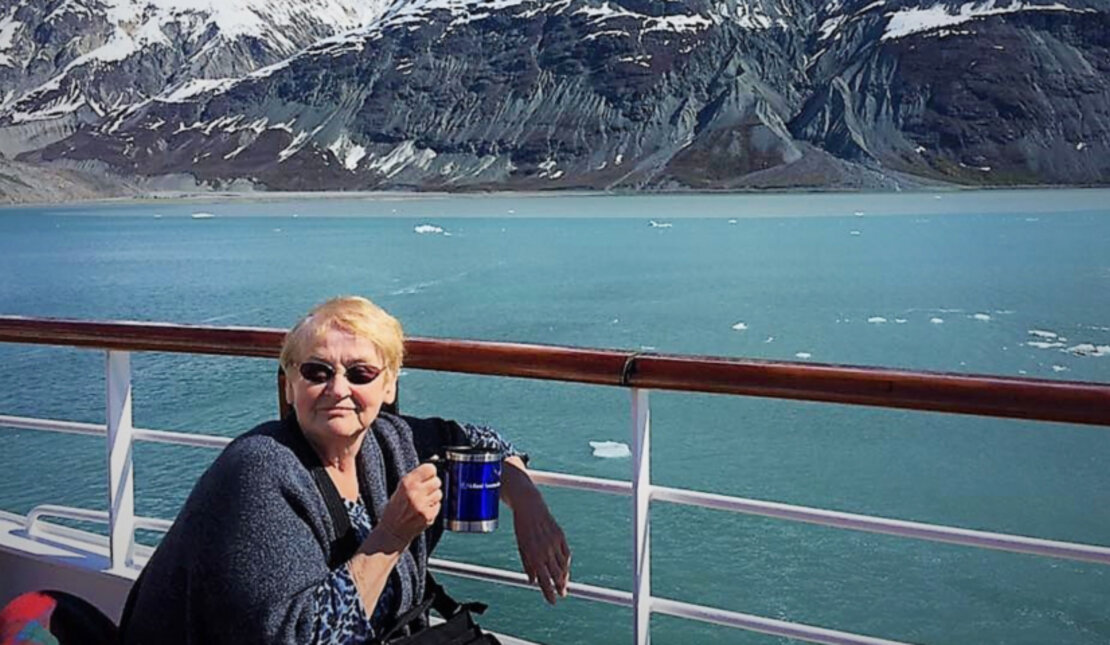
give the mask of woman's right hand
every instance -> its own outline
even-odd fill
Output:
[[[387,532],[398,544],[393,545],[399,550],[406,548],[415,538],[434,522],[439,513],[443,496],[440,480],[437,475],[437,470],[434,464],[422,464],[402,478],[387,504],[378,527]]]

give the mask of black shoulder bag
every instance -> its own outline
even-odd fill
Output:
[[[458,603],[435,581],[430,572],[426,572],[424,600],[399,617],[390,629],[383,635],[371,642],[375,645],[501,645],[494,635],[483,632],[473,619],[470,613],[481,614],[488,608],[484,603]],[[340,495],[322,465],[318,463],[309,468],[314,480],[322,495],[334,525],[338,538],[331,548],[332,560],[329,564],[330,568],[338,567],[350,557],[358,548],[357,536],[349,520]],[[410,634],[405,634],[405,628],[412,624],[427,625],[427,616],[429,609],[433,609],[445,619],[443,623],[425,626]]]

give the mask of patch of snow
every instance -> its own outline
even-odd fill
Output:
[[[918,8],[904,9],[887,14],[889,20],[881,41],[900,38],[914,34],[958,25],[982,17],[1014,13],[1025,11],[1062,11],[1079,13],[1083,11],[1073,9],[1059,3],[1039,5],[1017,0],[1005,6],[998,6],[997,0],[989,0],[985,2],[970,2],[963,4],[954,14],[946,5],[939,3],[927,8]]]
[[[278,154],[279,163],[283,162],[296,153],[301,149],[310,136],[308,132],[302,131],[297,134],[289,145]]]
[[[827,19],[821,26],[819,29],[819,40],[824,40],[830,37],[844,22],[847,18],[844,16],[839,16]]]
[[[15,34],[20,30],[24,24],[14,19],[15,8],[13,7],[11,13],[0,21],[0,66],[14,67],[14,60],[4,52],[12,48]]]
[[[181,103],[192,97],[209,92],[217,94],[225,90],[235,83],[235,79],[229,78],[222,78],[218,79],[193,79],[182,84],[155,98],[157,101],[169,103]]]
[[[582,38],[582,42],[593,40],[603,36],[611,36],[630,37],[630,35],[627,31],[621,30],[604,30],[591,33]]]
[[[423,148],[417,149],[415,141],[407,140],[399,144],[384,156],[374,159],[366,164],[370,168],[377,170],[387,177],[393,177],[409,166],[413,166],[423,169],[427,169],[438,154],[434,150]]]
[[[342,133],[327,149],[331,151],[347,170],[353,171],[357,169],[359,162],[366,156],[367,152],[365,146],[354,144],[346,133]]]

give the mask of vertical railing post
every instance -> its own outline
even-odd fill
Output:
[[[109,495],[108,506],[111,565],[113,569],[129,567],[131,563],[132,544],[134,539],[134,494],[132,460],[133,439],[130,353],[121,351],[108,351],[106,373],[108,489]]]
[[[636,645],[647,645],[650,641],[651,590],[650,581],[650,527],[649,506],[651,490],[650,469],[650,412],[648,390],[634,388],[631,392],[632,399],[633,443],[632,453],[633,465],[632,481],[633,501],[633,552],[634,558],[633,601],[634,637]]]

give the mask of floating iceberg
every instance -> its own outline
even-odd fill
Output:
[[[738,322],[730,327],[737,331],[744,331],[748,329],[748,326],[743,322]]]
[[[1046,349],[1064,347],[1064,343],[1058,342],[1036,341],[1029,341],[1024,344],[1028,346],[1041,349]]]
[[[624,443],[611,441],[590,441],[589,444],[593,450],[593,456],[601,458],[624,458],[632,456],[628,445]]]
[[[1028,334],[1042,338],[1049,339],[1056,339],[1058,336],[1058,334],[1054,332],[1042,330],[1028,330]]]
[[[812,357],[812,354],[808,352],[798,352],[794,355],[800,359],[808,359]]]
[[[882,324],[888,322],[885,317],[878,316],[874,316],[867,319],[867,323],[878,324]]]
[[[1110,355],[1110,345],[1099,345],[1097,346],[1092,343],[1082,343],[1068,348],[1067,347],[1066,351],[1075,355],[1084,356],[1098,357]]]
[[[444,228],[429,224],[422,224],[414,227],[414,232],[420,234],[444,234]]]
[[[672,224],[668,222],[658,222],[654,220],[649,220],[649,225],[653,228],[671,228]]]
[[[944,320],[938,317],[934,317],[929,320],[933,324],[943,324]]]
[[[983,313],[977,313],[972,316],[975,320],[984,321],[991,321],[991,316],[987,314]]]
[[[214,213],[206,212],[196,212],[191,215],[191,219],[210,219],[215,217]]]

